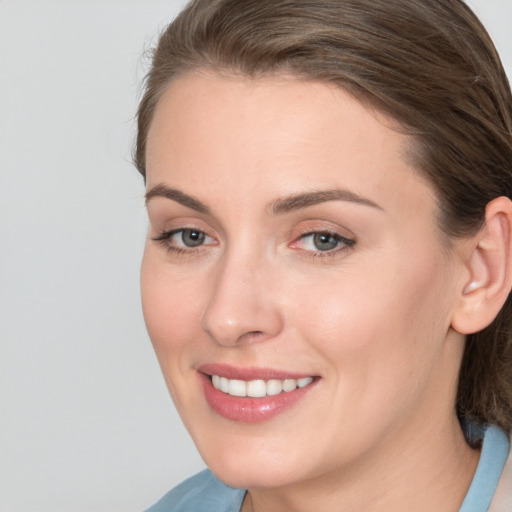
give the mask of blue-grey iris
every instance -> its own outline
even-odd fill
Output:
[[[197,230],[190,229],[186,229],[182,231],[181,237],[183,244],[189,247],[195,247],[199,246],[203,244],[205,239],[205,233]]]
[[[321,251],[327,251],[335,249],[339,245],[339,240],[334,236],[328,233],[316,233],[313,237],[313,242],[316,248]]]

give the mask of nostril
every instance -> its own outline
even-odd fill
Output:
[[[244,341],[248,342],[251,341],[256,341],[261,338],[265,337],[265,333],[261,331],[250,331],[243,334],[239,337],[239,342]]]

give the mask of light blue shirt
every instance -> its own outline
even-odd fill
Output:
[[[500,429],[491,425],[485,432],[479,463],[471,484],[459,512],[484,512],[488,511],[494,496],[509,454],[509,440],[505,433]],[[508,487],[507,492],[509,500],[512,495],[512,488]],[[512,509],[498,511],[501,512],[507,512]]]
[[[217,479],[208,469],[185,481],[173,489],[154,505],[145,512],[239,512],[245,495],[246,490],[228,487]],[[485,430],[479,463],[470,487],[459,512],[484,512],[496,510],[496,512],[512,512],[512,508],[495,507],[490,510],[491,503],[495,494],[509,454],[509,440],[505,433],[497,427],[491,426]],[[501,494],[506,494],[505,499],[507,503],[512,503],[512,487],[506,482],[499,485]]]

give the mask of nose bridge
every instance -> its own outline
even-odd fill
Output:
[[[219,344],[227,346],[234,346],[243,340],[256,339],[263,339],[274,336],[281,330],[282,320],[278,306],[272,298],[271,281],[271,266],[262,252],[242,246],[227,251],[219,264],[209,300],[206,306],[202,320],[202,328]]]

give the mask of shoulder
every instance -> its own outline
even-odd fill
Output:
[[[245,494],[245,490],[232,488],[222,483],[209,471],[209,470],[205,470],[186,480],[170,491],[145,512],[239,512]]]

